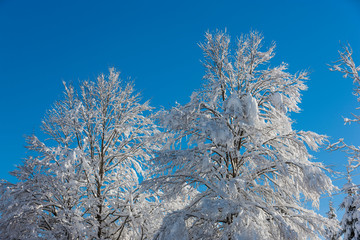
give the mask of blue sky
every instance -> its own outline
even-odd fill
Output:
[[[62,80],[76,83],[80,80],[92,79],[112,66],[122,72],[122,77],[135,80],[136,89],[142,92],[143,99],[151,99],[152,106],[158,107],[171,107],[175,102],[186,103],[193,90],[200,88],[204,72],[201,63],[202,53],[197,44],[204,40],[204,34],[207,30],[226,29],[233,40],[242,33],[247,33],[251,30],[257,30],[263,33],[266,44],[275,41],[277,45],[276,54],[273,65],[287,61],[291,73],[305,69],[311,72],[308,91],[304,92],[301,113],[293,115],[296,129],[310,130],[330,136],[333,142],[340,137],[355,145],[360,145],[359,128],[356,124],[344,126],[342,117],[350,116],[358,105],[352,93],[353,87],[351,81],[342,79],[340,74],[329,72],[326,65],[337,59],[337,51],[340,47],[339,42],[351,44],[354,51],[354,57],[360,65],[360,0],[276,1],[261,0],[245,1],[210,0],[204,1],[40,1],[0,0],[0,178],[11,179],[9,173],[26,155],[24,135],[40,134],[41,119],[54,102],[62,97]],[[346,162],[345,156],[340,153],[319,152],[315,154],[318,160],[341,170]]]

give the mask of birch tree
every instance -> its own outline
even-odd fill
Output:
[[[275,44],[266,49],[262,48],[263,38],[258,32],[252,32],[239,38],[235,50],[231,50],[230,39],[226,33],[218,32],[214,34],[207,33],[205,42],[200,44],[205,56],[204,64],[206,73],[203,87],[192,94],[190,102],[184,105],[178,105],[159,114],[161,125],[168,132],[168,140],[166,148],[160,152],[153,162],[158,168],[154,179],[146,182],[152,188],[161,190],[169,198],[180,195],[189,197],[189,203],[183,208],[169,214],[164,218],[162,226],[154,239],[318,239],[320,235],[325,235],[327,220],[305,206],[308,201],[316,208],[322,193],[329,193],[334,188],[330,179],[325,173],[322,163],[313,161],[308,149],[316,150],[326,137],[309,131],[293,130],[290,113],[300,111],[301,91],[306,90],[305,82],[308,78],[307,72],[301,71],[295,74],[287,73],[287,64],[283,63],[273,68],[268,62],[274,57]]]
[[[150,237],[157,220],[147,221],[148,216],[158,203],[157,198],[140,191],[138,187],[139,181],[147,177],[147,161],[152,157],[152,151],[157,149],[157,144],[153,137],[158,131],[151,118],[147,117],[151,108],[148,102],[140,103],[140,96],[134,92],[133,83],[125,84],[114,69],[110,69],[109,75],[100,75],[96,81],[83,81],[78,92],[73,86],[65,84],[64,100],[57,102],[47,114],[41,126],[48,137],[43,143],[35,136],[28,137],[28,148],[33,153],[12,174],[19,179],[15,184],[3,181],[1,185],[0,214],[0,239],[144,239]]]

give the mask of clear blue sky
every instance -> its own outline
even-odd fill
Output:
[[[351,144],[360,145],[360,125],[344,126],[342,116],[350,116],[358,105],[355,98],[351,93],[353,87],[351,81],[342,79],[339,74],[329,72],[326,65],[337,59],[337,51],[340,47],[339,42],[349,42],[353,47],[358,64],[360,64],[360,0],[323,0],[283,1],[255,0],[229,1],[223,0],[187,1],[38,1],[0,0],[0,178],[11,179],[9,173],[26,155],[24,135],[40,134],[41,119],[54,102],[62,97],[62,81],[75,82],[86,79],[94,79],[100,72],[107,72],[108,67],[115,67],[122,72],[122,77],[135,79],[136,88],[141,91],[144,99],[150,99],[154,107],[169,107],[176,102],[186,103],[192,91],[200,87],[204,72],[200,62],[203,54],[197,44],[202,41],[207,30],[226,29],[233,38],[251,30],[257,30],[263,33],[266,43],[277,42],[277,55],[273,63],[277,64],[283,61],[289,63],[289,71],[293,73],[299,70],[308,69],[311,73],[311,79],[308,84],[309,90],[303,94],[302,113],[293,115],[296,123],[294,128],[313,131],[331,136],[331,141],[343,136]],[[342,170],[346,160],[343,154],[322,152],[316,154],[318,160]]]

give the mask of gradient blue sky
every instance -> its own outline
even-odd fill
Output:
[[[234,41],[241,33],[247,33],[251,30],[257,30],[263,33],[266,43],[277,42],[277,47],[274,65],[283,61],[289,63],[289,72],[294,73],[305,68],[311,72],[308,91],[304,92],[301,113],[293,115],[296,129],[310,130],[330,136],[332,141],[342,136],[351,144],[360,145],[359,125],[344,126],[342,117],[350,116],[358,105],[352,93],[353,87],[351,81],[342,79],[340,74],[329,72],[326,65],[338,58],[337,51],[340,47],[339,41],[352,44],[358,64],[360,64],[360,0],[336,0],[271,1],[267,0],[239,1],[216,0],[198,1],[51,1],[0,0],[0,178],[12,179],[8,173],[26,156],[24,135],[40,134],[41,119],[54,102],[62,97],[62,81],[75,82],[86,79],[93,79],[101,72],[107,72],[108,67],[114,67],[122,72],[122,78],[134,78],[137,91],[141,91],[144,99],[150,99],[153,106],[158,107],[163,106],[167,108],[173,105],[176,101],[186,104],[192,91],[200,87],[204,72],[201,63],[202,53],[197,44],[204,40],[204,34],[207,30],[226,29]],[[346,160],[343,154],[321,152],[315,154],[318,160],[342,170]]]

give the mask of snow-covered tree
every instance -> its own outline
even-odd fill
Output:
[[[343,235],[344,240],[353,239],[360,239],[360,210],[359,212],[360,204],[359,187],[352,183],[350,174],[360,166],[360,149],[359,147],[347,144],[342,138],[337,143],[330,144],[328,148],[333,151],[337,150],[341,150],[347,153],[348,157],[347,171],[348,177],[348,182],[342,189],[343,193],[347,194],[340,207],[344,209],[345,211],[344,215],[340,223],[340,231],[339,236]],[[344,78],[349,78],[353,79],[353,83],[355,86],[354,95],[358,97],[358,103],[360,100],[360,86],[359,88],[360,80],[360,66],[356,66],[352,56],[353,52],[350,46],[344,46],[341,52],[339,51],[340,58],[330,68],[331,71],[337,71],[342,73]],[[346,118],[344,119],[345,123],[360,123],[360,116],[353,114],[353,119]]]
[[[327,217],[329,220],[334,222],[334,224],[332,225],[338,226],[339,224],[336,213],[334,206],[333,208],[333,203],[331,199],[329,202],[329,211],[326,213]],[[326,234],[325,236],[327,240],[337,240],[338,238],[338,233],[337,229],[330,228],[326,228]]]
[[[109,76],[101,75],[94,81],[83,81],[78,92],[74,87],[65,84],[64,100],[57,102],[47,115],[43,123],[43,129],[49,138],[43,143],[35,136],[28,137],[28,148],[34,153],[11,174],[18,178],[18,183],[1,182],[0,215],[0,239],[144,239],[150,237],[157,223],[161,224],[161,218],[149,220],[149,216],[158,203],[157,198],[139,190],[138,182],[147,176],[147,162],[152,156],[152,151],[158,149],[153,137],[158,131],[151,118],[145,116],[150,109],[148,102],[140,103],[139,95],[134,93],[133,85],[123,83],[114,69],[110,69]]]
[[[344,209],[344,214],[340,223],[340,227],[341,229],[338,236],[343,236],[343,240],[355,240],[360,239],[360,199],[358,186],[353,183],[348,172],[348,181],[343,187],[342,191],[348,194],[344,199],[340,206],[340,207]]]
[[[231,52],[230,39],[226,33],[218,32],[216,34],[206,33],[206,43],[200,45],[204,52],[206,74],[203,88],[193,93],[189,104],[179,105],[158,115],[163,128],[168,132],[166,148],[159,152],[154,164],[158,169],[153,180],[145,182],[151,187],[163,191],[165,197],[187,196],[189,203],[183,208],[173,212],[165,217],[155,239],[318,239],[319,235],[325,235],[327,219],[306,208],[306,202],[310,201],[314,207],[318,206],[320,194],[332,191],[333,187],[331,180],[324,172],[324,166],[320,163],[311,161],[312,156],[308,152],[308,147],[316,151],[325,137],[309,131],[297,131],[292,128],[291,112],[298,112],[301,92],[307,88],[304,83],[308,75],[305,71],[293,75],[287,72],[285,63],[272,68],[268,63],[274,56],[274,45],[262,51],[262,36],[255,31],[238,39],[236,51]]]
[[[333,64],[330,68],[331,71],[337,71],[343,74],[343,78],[349,78],[353,79],[353,83],[355,86],[353,94],[358,97],[357,99],[360,103],[360,66],[356,66],[352,56],[353,52],[350,46],[344,46],[343,51],[339,51],[340,59]],[[348,154],[349,170],[352,171],[360,166],[360,148],[355,146],[346,144],[344,140],[340,138],[338,142],[330,145],[328,149],[335,150],[339,150],[339,149],[343,150]],[[357,114],[352,114],[354,119],[344,118],[345,124],[355,122],[360,124],[360,116],[356,115]]]

